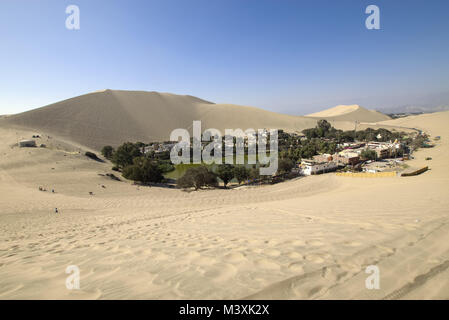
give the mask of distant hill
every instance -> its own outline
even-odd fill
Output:
[[[10,124],[22,126],[54,135],[59,137],[97,150],[106,145],[116,146],[127,141],[140,141],[144,142],[168,140],[172,130],[178,128],[191,129],[193,120],[202,120],[202,131],[209,128],[221,129],[223,134],[225,128],[233,129],[238,128],[245,130],[249,128],[275,128],[293,131],[298,131],[315,126],[317,120],[305,117],[280,114],[252,107],[224,104],[215,104],[192,96],[153,92],[137,91],[102,90],[58,102],[47,106],[11,116],[1,120]]]
[[[374,110],[370,110],[362,107],[358,105],[338,105],[338,106],[315,113],[306,116],[309,117],[329,120],[330,121],[350,121],[369,122],[369,123],[382,121],[389,120],[390,117],[380,112]]]
[[[389,114],[410,114],[429,113],[440,112],[449,110],[449,105],[433,106],[418,106],[411,105],[407,106],[404,106],[382,109],[382,112]]]

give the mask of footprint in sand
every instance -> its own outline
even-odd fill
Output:
[[[306,242],[302,240],[291,240],[293,241],[288,241],[284,244],[289,244],[293,246],[305,246],[306,244]]]
[[[303,257],[300,253],[296,252],[290,252],[288,254],[287,252],[287,256],[290,258],[295,259],[303,259]]]
[[[356,273],[361,271],[362,269],[361,265],[360,265],[356,263],[349,262],[345,262],[340,264],[340,268],[345,271],[352,273]]]
[[[255,262],[256,266],[262,268],[262,269],[271,270],[279,270],[280,268],[280,266],[274,262],[266,259],[260,259]]]
[[[195,265],[202,266],[209,266],[213,265],[216,261],[216,259],[210,257],[204,256],[200,256],[192,261]]]
[[[317,247],[322,246],[325,244],[321,241],[316,239],[315,240],[311,240],[306,242],[306,244],[312,246]]]
[[[238,263],[243,261],[247,259],[245,257],[242,253],[238,252],[234,252],[225,256],[224,258],[227,262],[234,263]]]
[[[306,260],[315,263],[323,263],[325,260],[323,255],[319,254],[310,254],[305,257]]]
[[[290,270],[296,273],[303,273],[304,271],[303,266],[303,262],[292,262],[288,267]]]
[[[347,241],[342,244],[348,247],[357,247],[361,245],[362,243],[358,241]]]
[[[186,261],[190,261],[197,258],[201,256],[199,252],[195,251],[190,251],[186,253],[178,257],[180,258],[177,258],[181,261],[188,260]]]
[[[217,282],[223,282],[228,280],[234,276],[237,272],[237,269],[233,266],[229,264],[217,264],[208,268],[204,274],[204,276],[210,278],[212,281]]]
[[[325,279],[331,279],[333,276],[333,272],[331,268],[327,267],[323,267],[321,271],[322,271],[321,273],[321,277]]]
[[[278,244],[278,241],[276,240],[266,240],[264,243],[269,246],[273,246]]]
[[[381,251],[381,257],[387,257],[395,253],[396,252],[396,248],[392,248],[384,246],[378,245],[375,247]]]
[[[163,253],[157,253],[151,258],[157,261],[165,261],[169,259],[170,257],[170,256]]]
[[[265,251],[264,249],[264,254],[271,257],[277,257],[281,255],[279,254],[281,254],[279,250],[273,249],[266,249]]]

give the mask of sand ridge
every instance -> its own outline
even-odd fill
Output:
[[[390,119],[390,117],[377,111],[364,108],[358,105],[338,105],[338,106],[315,113],[307,115],[308,117],[324,119],[334,122],[335,121],[339,122],[342,121],[348,121],[355,122],[353,121],[372,123],[381,121],[385,121]]]
[[[224,129],[244,129],[283,128],[290,131],[299,131],[316,125],[316,120],[310,118],[280,114],[252,107],[240,106],[228,104],[215,104],[193,96],[154,92],[113,90],[102,90],[58,102],[47,106],[8,117],[1,120],[8,124],[31,128],[99,150],[105,145],[117,146],[127,141],[141,141],[145,142],[169,140],[171,131],[178,128],[191,129],[194,120],[202,121],[203,129],[214,128],[221,130],[224,135]]]

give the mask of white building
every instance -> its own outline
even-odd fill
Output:
[[[332,161],[326,162],[317,162],[313,160],[302,160],[300,168],[300,172],[305,175],[311,175],[329,172],[333,171],[337,169],[337,163]]]

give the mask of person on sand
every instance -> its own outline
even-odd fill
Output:
[[[55,208],[55,213],[58,214],[59,213],[58,208]]]

